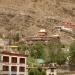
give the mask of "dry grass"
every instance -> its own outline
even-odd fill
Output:
[[[3,33],[5,34],[9,32],[11,31],[9,30],[13,30],[13,32],[18,31],[20,31],[24,36],[31,35],[35,34],[38,30],[39,31],[40,28],[45,28],[49,31],[49,35],[53,34],[52,30],[53,26],[58,25],[60,25],[62,21],[67,19],[73,21],[74,23],[75,19],[75,3],[74,3],[75,1],[73,0],[0,0],[0,28],[3,29],[2,35]]]

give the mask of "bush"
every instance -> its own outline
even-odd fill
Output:
[[[32,69],[29,71],[29,75],[41,75],[40,71],[37,69]]]
[[[46,75],[45,71],[42,71],[42,68],[38,68],[34,69],[30,69],[29,71],[29,75]]]
[[[75,40],[70,46],[69,52],[70,50],[70,54],[69,57],[70,55],[69,62],[71,64],[75,64]]]

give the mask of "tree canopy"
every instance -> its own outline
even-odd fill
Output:
[[[44,44],[42,43],[38,43],[34,44],[31,48],[31,56],[35,58],[40,58],[44,59],[44,55],[45,57],[44,52],[45,54],[44,49]]]
[[[70,50],[69,48],[70,55],[69,53],[70,57],[69,60],[70,64],[75,64],[75,41],[71,43],[73,44],[70,45]]]

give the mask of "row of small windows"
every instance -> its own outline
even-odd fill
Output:
[[[10,75],[8,74],[1,74],[4,75]],[[16,74],[10,74],[13,75],[18,75]],[[18,74],[21,75],[25,75],[23,74]]]
[[[17,66],[11,66],[11,71],[16,72],[17,72]],[[3,66],[3,71],[9,71],[9,66]],[[25,67],[19,67],[19,72],[25,72]]]
[[[51,68],[51,72],[54,72],[54,70],[55,69]]]
[[[9,62],[9,57],[7,56],[3,56],[3,62]],[[17,57],[12,57],[11,59],[11,63],[17,63]],[[20,58],[20,63],[25,63],[25,58]]]

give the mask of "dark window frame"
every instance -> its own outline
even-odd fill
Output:
[[[21,63],[19,64],[25,64],[25,58],[20,58],[19,62]]]
[[[13,72],[17,72],[17,66],[11,66],[11,71]]]
[[[9,66],[3,65],[3,71],[9,71]]]
[[[3,62],[9,62],[9,56],[3,56]]]
[[[51,68],[51,72],[54,72],[54,68]]]
[[[25,67],[19,67],[19,72],[25,72]]]
[[[17,63],[17,57],[11,57],[11,63]]]

